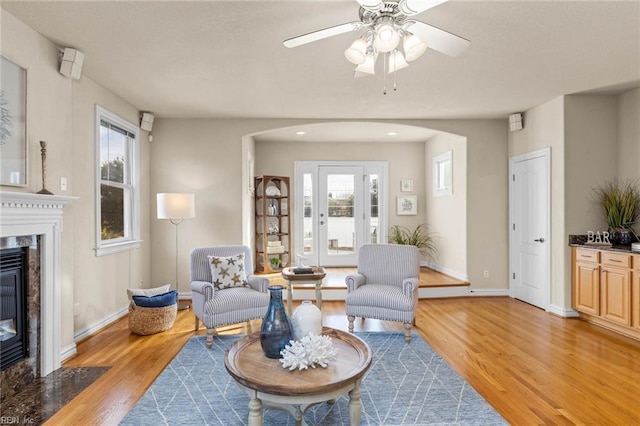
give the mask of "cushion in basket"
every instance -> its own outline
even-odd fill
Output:
[[[244,254],[241,253],[236,255],[223,257],[224,256],[208,256],[211,268],[212,282],[216,290],[220,290],[233,287],[246,287],[248,286],[244,264]]]
[[[177,303],[178,292],[174,290],[163,294],[152,296],[133,296],[133,300],[136,306],[145,307],[157,308],[161,307],[170,306]]]
[[[170,291],[170,284],[166,284],[158,287],[146,289],[127,289],[127,294],[131,302],[133,302],[133,296],[153,296],[166,293]]]

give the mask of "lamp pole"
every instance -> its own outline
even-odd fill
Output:
[[[157,219],[168,219],[175,227],[175,282],[176,290],[179,294],[179,281],[178,283],[179,269],[178,257],[179,249],[179,237],[178,226],[187,218],[195,218],[195,205],[194,194],[174,193],[157,193]],[[178,304],[178,309],[189,309],[191,304],[184,302]]]
[[[179,295],[178,268],[179,263],[178,261],[179,245],[178,230],[178,226],[183,222],[184,218],[169,218],[170,222],[175,226],[175,281],[176,289]],[[189,303],[185,302],[178,302],[178,310],[185,310],[190,308]]]

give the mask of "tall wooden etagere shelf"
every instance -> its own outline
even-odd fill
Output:
[[[291,246],[290,237],[291,228],[289,212],[290,202],[290,182],[289,177],[263,175],[255,178],[255,254],[256,272],[269,273],[278,272],[283,268],[291,265],[291,257],[290,250]],[[279,259],[281,263],[278,268],[271,263],[271,259]]]

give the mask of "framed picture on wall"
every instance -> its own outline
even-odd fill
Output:
[[[417,195],[408,195],[406,196],[397,196],[397,215],[417,215]]]
[[[27,73],[25,69],[3,56],[0,56],[0,181],[0,185],[21,186],[27,186]]]
[[[401,180],[401,192],[412,192],[414,191],[414,187],[413,180],[405,179],[407,180]]]

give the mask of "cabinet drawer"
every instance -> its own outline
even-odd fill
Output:
[[[631,256],[627,254],[610,252],[604,251],[602,254],[602,259],[601,261],[603,265],[614,266],[625,268],[631,268]]]
[[[580,248],[576,250],[576,261],[581,262],[590,262],[599,263],[599,253],[597,250],[585,249]]]

